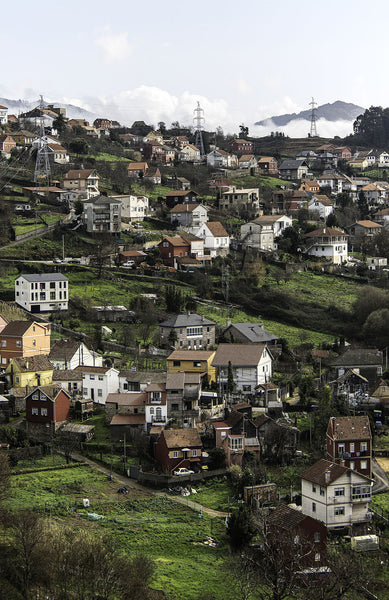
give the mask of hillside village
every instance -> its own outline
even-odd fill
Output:
[[[206,543],[219,544],[222,562],[232,550],[260,547],[256,568],[270,574],[276,549],[283,558],[277,568],[283,574],[284,594],[271,598],[309,598],[313,589],[336,590],[333,597],[387,598],[388,501],[389,335],[389,148],[366,147],[352,140],[294,139],[293,156],[282,134],[255,139],[243,125],[238,136],[202,131],[201,145],[196,131],[176,123],[153,126],[137,120],[130,128],[104,117],[88,121],[67,118],[64,109],[41,102],[35,109],[20,115],[8,114],[7,107],[0,106],[0,366],[0,444],[13,469],[29,468],[54,451],[69,465],[87,459],[122,484],[122,502],[130,502],[133,490],[163,490],[177,503],[189,497],[201,521],[207,511],[207,489],[221,485],[225,501],[213,507],[218,524]],[[346,584],[346,570],[335,570],[346,553],[354,579]],[[220,583],[213,598],[229,597]],[[274,592],[274,581],[263,579],[261,585]],[[160,598],[174,598],[170,586]],[[377,555],[383,568],[374,572]],[[39,593],[39,581],[30,587]]]

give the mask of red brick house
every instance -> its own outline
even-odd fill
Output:
[[[155,445],[155,457],[161,470],[172,472],[177,469],[183,467],[193,470],[199,470],[202,458],[202,443],[197,429],[191,428],[163,430]]]
[[[184,239],[180,236],[176,236],[174,237],[164,237],[162,241],[158,245],[159,250],[163,261],[166,265],[174,267],[175,263],[175,259],[190,256],[191,248],[190,242]]]
[[[127,171],[128,177],[137,179],[143,177],[147,170],[148,170],[148,166],[147,162],[131,162],[133,163],[129,163]]]
[[[70,409],[70,395],[61,387],[51,385],[49,386],[41,386],[34,389],[26,396],[26,428],[28,432],[44,432],[45,434],[53,435],[61,424],[65,422],[69,417]]]
[[[292,560],[296,560],[296,570],[309,567],[314,568],[322,567],[326,565],[327,550],[327,529],[323,523],[292,508],[286,505],[280,505],[268,515],[265,524],[265,531],[267,544],[275,547],[286,557],[290,552]]]
[[[354,416],[350,417],[331,417],[328,424],[326,440],[327,452],[327,459],[343,465],[371,479],[372,470],[371,466],[372,458],[372,437],[369,420],[368,416]]]
[[[235,138],[231,144],[231,148],[233,152],[234,152],[238,155],[247,154],[253,154],[253,143],[250,141],[239,138]]]
[[[16,147],[16,143],[14,139],[10,135],[6,134],[1,134],[0,137],[0,151],[3,152],[11,152],[12,149]]]

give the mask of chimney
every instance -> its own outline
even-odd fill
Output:
[[[325,476],[325,482],[327,485],[330,481],[330,473],[329,469],[326,469],[324,474]]]
[[[226,320],[226,327],[229,327],[231,324],[231,320],[232,319],[228,318]]]

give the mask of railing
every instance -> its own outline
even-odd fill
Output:
[[[167,420],[165,416],[152,416],[151,419],[152,423],[166,423]]]

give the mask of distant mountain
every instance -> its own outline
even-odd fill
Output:
[[[316,111],[317,119],[324,119],[328,121],[354,121],[356,117],[365,112],[364,108],[351,103],[346,103],[341,101],[337,101],[333,103],[329,103],[319,106]],[[301,120],[311,121],[311,110],[306,110],[299,113],[286,114],[278,116],[273,116],[255,123],[258,126],[267,126],[270,120],[276,126],[285,126],[294,121]]]
[[[34,101],[20,100],[14,100],[0,97],[0,105],[6,106],[8,109],[8,114],[14,114],[17,116],[34,108],[39,104],[39,100]],[[97,117],[102,115],[97,115],[80,107],[69,104],[65,104],[60,102],[49,102],[55,105],[53,106],[61,107],[66,109],[66,116],[69,118],[78,118],[86,120],[92,123]],[[43,102],[47,107],[48,102]]]

